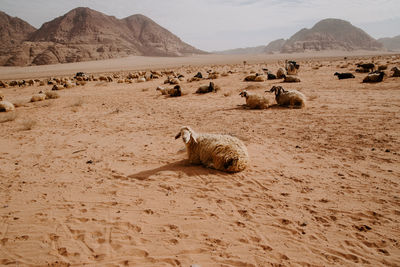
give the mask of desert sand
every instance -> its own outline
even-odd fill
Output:
[[[17,119],[0,124],[0,265],[21,266],[82,266],[189,266],[193,264],[210,266],[400,266],[400,78],[385,77],[383,82],[376,84],[360,83],[367,74],[354,72],[356,61],[372,61],[391,66],[400,65],[399,55],[351,57],[306,54],[298,58],[301,83],[287,84],[277,80],[262,82],[242,82],[246,73],[266,68],[275,72],[282,64],[283,56],[253,57],[243,66],[244,57],[154,58],[134,62],[126,59],[48,66],[17,68],[0,68],[0,79],[47,78],[62,75],[72,76],[77,71],[96,73],[125,73],[137,69],[173,69],[188,78],[200,71],[204,74],[210,69],[222,72],[232,70],[233,74],[213,81],[222,88],[219,92],[202,95],[194,94],[199,85],[208,84],[209,80],[181,84],[185,95],[175,98],[163,96],[154,89],[164,81],[165,77],[143,83],[89,82],[85,85],[59,91],[60,98],[36,103],[28,103],[31,95],[52,86],[9,87],[2,90],[8,101],[22,103],[17,109]],[[188,164],[183,141],[173,139],[184,124],[199,132],[224,133],[239,137],[247,146],[251,162],[246,171],[231,174]],[[297,89],[307,96],[307,106],[303,109],[273,107],[263,110],[250,110],[243,107],[245,100],[237,94],[243,89],[262,94],[274,85],[280,85],[287,89]],[[355,73],[356,79],[339,80],[333,75],[337,71]]]

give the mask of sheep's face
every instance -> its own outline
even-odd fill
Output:
[[[238,94],[242,97],[246,97],[246,99],[248,95],[246,90],[243,91],[239,93],[241,94]]]
[[[195,134],[191,128],[186,126],[184,127],[182,127],[180,131],[175,137],[175,139],[177,139],[182,136],[182,138],[185,144],[188,144],[192,139],[196,144],[197,142],[197,138],[196,140]]]

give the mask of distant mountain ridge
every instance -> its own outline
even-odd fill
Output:
[[[29,33],[24,35],[15,46],[9,47],[8,51],[2,50],[0,54],[0,65],[17,66],[52,64],[114,58],[132,55],[151,56],[181,56],[193,54],[204,54],[204,52],[189,45],[167,30],[145,16],[138,14],[123,19],[119,19],[85,7],[80,7],[72,10],[64,15],[45,23],[37,30],[33,28]]]
[[[392,51],[400,51],[400,35],[396,36],[391,38],[391,37],[382,38],[378,39],[378,42],[382,43],[385,48]]]
[[[356,50],[378,50],[383,49],[383,45],[361,29],[354,26],[349,22],[343,20],[330,18],[322,20],[317,23],[310,29],[303,28],[290,37],[288,40],[280,39],[271,42],[266,46],[264,46],[264,53],[272,53],[276,52],[285,53],[303,52],[310,51],[335,50],[343,50],[347,51]],[[245,51],[252,55],[254,49],[248,49],[243,51]],[[221,53],[232,51],[239,50],[234,48],[233,50],[223,51]],[[257,53],[261,50],[261,46],[258,48]]]

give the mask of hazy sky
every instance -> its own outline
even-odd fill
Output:
[[[186,42],[200,49],[208,51],[263,45],[278,38],[288,38],[302,28],[310,28],[321,19],[330,18],[338,18],[350,21],[354,25],[363,29],[374,38],[392,37],[400,34],[400,0],[71,0],[67,1],[55,0],[0,0],[0,9],[10,15],[19,17],[38,28],[44,23],[64,14],[75,7],[84,6],[120,18],[140,13],[150,18],[176,35]]]

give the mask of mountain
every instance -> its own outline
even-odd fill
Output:
[[[270,53],[279,52],[286,40],[282,39],[277,39],[279,40],[271,41],[267,46],[263,45],[254,47],[239,48],[220,51],[214,51],[212,52],[216,54],[231,55],[252,54],[259,54]]]
[[[391,37],[381,38],[377,40],[378,42],[382,43],[385,48],[392,51],[400,51],[400,35],[390,38]]]
[[[282,48],[286,41],[285,39],[279,39],[272,41],[265,47],[264,52],[266,53],[270,53],[279,52]]]
[[[282,53],[301,52],[309,50],[313,51],[328,50],[347,50],[347,51],[360,49],[369,50],[375,50],[382,49],[382,44],[378,42],[362,30],[343,20],[330,18],[322,20],[316,24],[310,29],[302,29],[296,33],[286,41],[281,50]]]
[[[12,46],[19,45],[23,41],[27,39],[36,29],[28,23],[16,17],[12,17],[1,11],[0,12],[0,48],[6,48]]]
[[[0,60],[1,65],[15,66],[52,64],[114,58],[132,55],[149,56],[180,56],[206,53],[185,43],[176,36],[150,19],[140,14],[131,16],[123,19],[119,19],[85,7],[80,7],[72,10],[64,15],[45,23],[37,30],[31,33],[22,44],[9,51],[7,59]]]
[[[213,51],[213,53],[218,54],[228,55],[232,55],[251,54],[263,54],[266,46],[256,46],[258,47],[253,47],[239,48],[226,50],[220,51]]]

